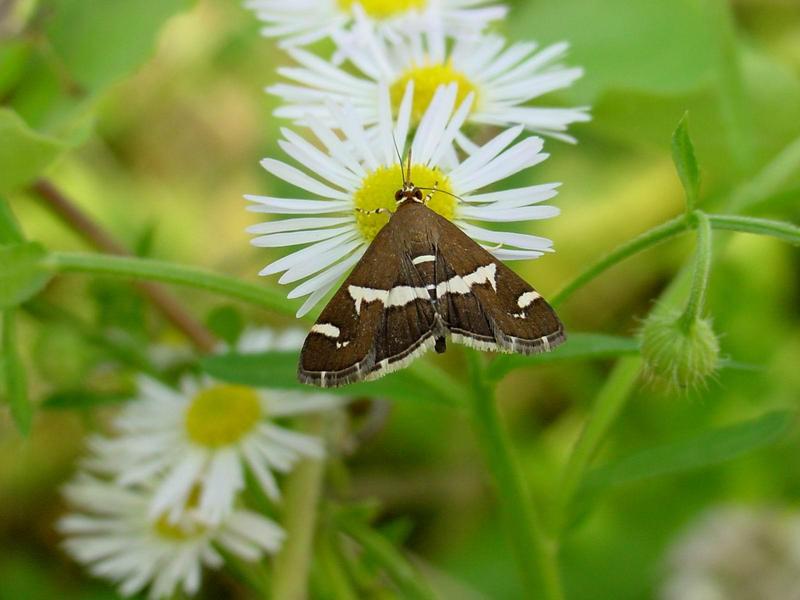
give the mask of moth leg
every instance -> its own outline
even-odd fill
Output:
[[[380,214],[393,214],[393,211],[382,207],[376,208],[377,209],[366,210],[359,207],[355,207],[355,211],[361,214],[367,215]]]
[[[438,181],[435,181],[431,190],[425,196],[422,201],[423,206],[424,204],[426,207],[431,200],[433,196],[438,190]]]

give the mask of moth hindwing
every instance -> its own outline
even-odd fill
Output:
[[[564,329],[555,312],[533,288],[454,225],[419,202],[402,202],[373,241],[362,258],[322,312],[306,339],[301,353],[298,375],[301,382],[324,387],[335,387],[358,381],[375,379],[405,366],[432,347],[444,352],[446,338],[482,350],[530,354],[548,351],[565,340]]]

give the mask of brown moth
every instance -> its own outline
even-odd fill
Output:
[[[549,351],[565,340],[564,328],[556,313],[532,287],[453,224],[426,206],[435,190],[426,195],[404,176],[403,186],[395,195],[397,207],[387,224],[382,228],[352,272],[324,309],[306,339],[300,357],[298,377],[301,382],[322,387],[336,387],[359,381],[375,379],[404,367],[432,347],[439,353],[445,352],[447,338],[477,349],[509,353],[532,354]]]

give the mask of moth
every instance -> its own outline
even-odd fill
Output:
[[[550,351],[566,339],[563,326],[555,312],[530,285],[449,221],[426,206],[436,188],[418,188],[410,180],[410,156],[409,173],[395,195],[396,209],[342,285],[324,309],[304,342],[299,361],[298,378],[302,383],[323,387],[336,387],[359,381],[372,380],[404,367],[431,348],[440,353],[446,352],[446,339],[482,350],[510,353],[533,354]]]

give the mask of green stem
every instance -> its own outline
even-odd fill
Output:
[[[568,524],[570,508],[576,492],[581,483],[591,461],[596,454],[612,425],[621,411],[637,379],[642,363],[640,356],[622,358],[612,371],[595,401],[588,419],[563,471],[556,508],[556,532],[562,532]]]
[[[340,554],[332,538],[337,534],[333,531],[327,531],[321,537],[318,544],[317,556],[319,563],[319,569],[324,578],[327,593],[335,600],[358,600],[358,596],[342,563],[347,558]]]
[[[0,363],[11,414],[20,432],[27,436],[31,430],[33,415],[33,407],[28,394],[26,373],[21,358],[18,353],[16,331],[16,309],[8,309],[0,313],[2,328],[2,334],[0,338],[0,347],[2,359]]]
[[[731,154],[740,172],[745,173],[750,171],[753,164],[754,133],[751,109],[742,71],[742,62],[739,49],[740,45],[736,29],[735,17],[732,12],[731,3],[727,0],[705,0],[705,16],[709,25],[709,42],[715,53],[716,63],[714,71],[717,81],[717,91],[720,113]]]
[[[305,600],[308,596],[308,583],[318,512],[318,508],[324,477],[324,460],[306,459],[295,468],[287,481],[283,503],[285,510],[283,517],[283,526],[286,532],[286,539],[281,550],[275,558],[271,597],[277,600]],[[315,419],[310,429],[310,433],[318,433],[323,429],[320,419]]]
[[[435,594],[422,583],[422,578],[418,573],[387,539],[359,521],[341,516],[335,516],[334,519],[337,525],[341,530],[359,544],[368,555],[380,565],[403,592],[403,598],[408,598],[414,600],[435,600]]]
[[[222,275],[197,267],[181,265],[159,260],[87,253],[65,252],[53,252],[45,259],[44,266],[58,273],[72,272],[108,276],[117,276],[135,280],[150,280],[190,287],[221,294],[231,298],[247,302],[287,316],[294,316],[295,310],[290,301],[281,293],[275,290]]]
[[[552,297],[551,302],[554,306],[562,303],[571,296],[579,289],[613,266],[631,256],[678,235],[687,230],[690,226],[685,214],[673,219],[655,227],[633,239],[623,244],[590,266]]]
[[[696,223],[697,239],[692,284],[688,300],[680,319],[683,330],[687,332],[702,315],[707,291],[712,259],[712,231],[709,219],[702,211],[695,211],[692,215]]]
[[[736,213],[748,212],[782,191],[786,184],[794,178],[800,168],[800,136],[790,143],[754,177],[749,180],[734,191],[724,207],[725,212]]]
[[[718,215],[710,214],[708,218],[713,228],[748,233],[771,236],[795,245],[800,245],[800,227],[791,223],[738,215]]]
[[[486,462],[493,476],[508,529],[513,542],[522,576],[527,589],[526,597],[539,598],[537,590],[542,589],[545,600],[560,600],[564,598],[557,561],[557,545],[546,537],[518,463],[513,453],[510,439],[502,423],[495,401],[493,391],[485,376],[481,357],[477,352],[467,351],[472,378],[473,420]]]

